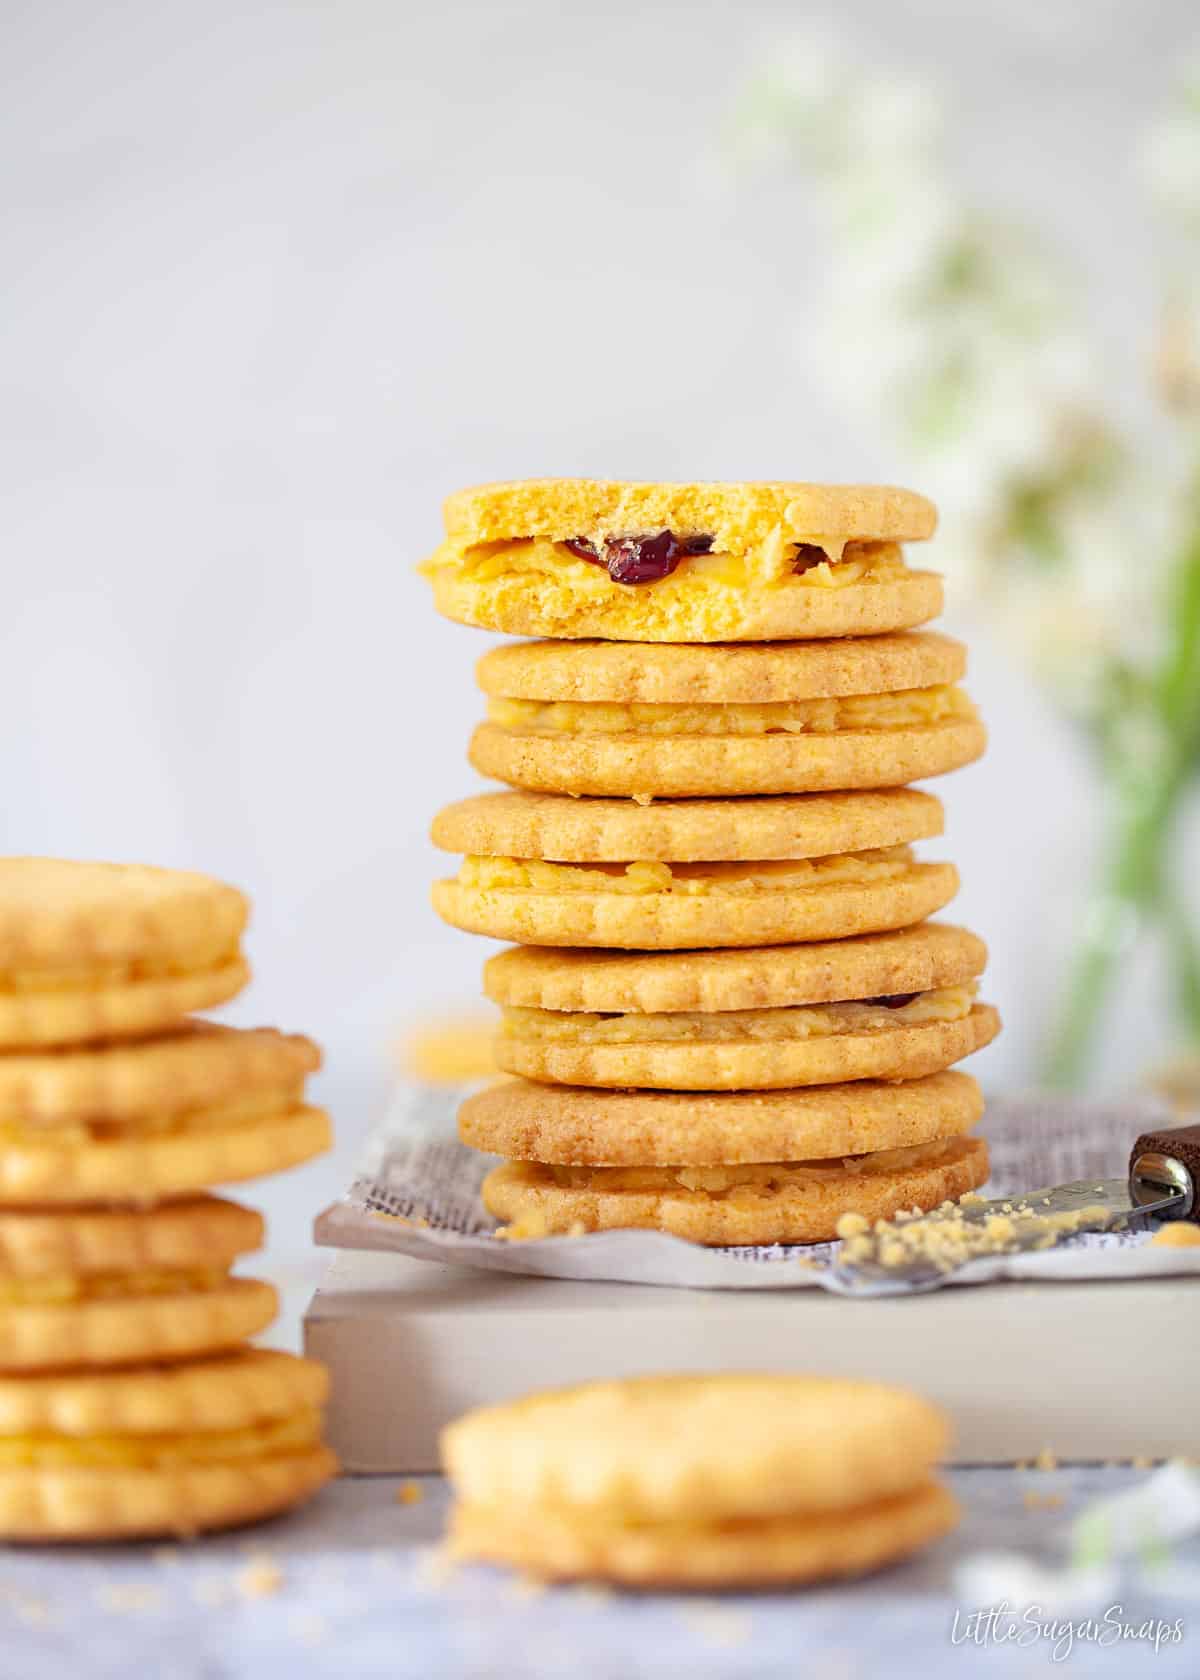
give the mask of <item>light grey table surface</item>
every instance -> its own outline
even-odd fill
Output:
[[[1115,1595],[1127,1623],[1184,1618],[1184,1638],[1157,1651],[1139,1640],[1101,1646],[1079,1637],[1061,1661],[1050,1640],[1019,1624],[1022,1639],[980,1644],[965,1635],[972,1606],[957,1602],[952,1580],[956,1562],[983,1549],[1018,1550],[1053,1562],[1064,1523],[1086,1498],[1128,1487],[1146,1474],[1127,1468],[1078,1467],[1045,1472],[974,1468],[947,1473],[966,1510],[960,1530],[907,1564],[848,1585],[760,1595],[624,1595],[573,1587],[536,1591],[502,1571],[473,1566],[442,1575],[436,1549],[449,1496],[438,1477],[419,1478],[420,1502],[400,1503],[397,1477],[343,1478],[305,1510],[252,1531],[181,1545],[54,1550],[9,1548],[0,1557],[0,1675],[6,1680],[232,1680],[386,1677],[390,1680],[531,1676],[595,1676],[610,1680],[686,1675],[690,1680],[863,1679],[870,1676],[1028,1676],[1040,1674],[1154,1676],[1156,1680],[1193,1680],[1200,1671],[1200,1600],[1170,1592],[1128,1576]],[[1200,1575],[1200,1543],[1178,1549],[1174,1561]],[[255,1593],[255,1582],[278,1575],[274,1590]]]

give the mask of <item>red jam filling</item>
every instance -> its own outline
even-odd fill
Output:
[[[577,558],[605,567],[614,582],[626,585],[656,582],[672,574],[682,559],[711,552],[713,538],[709,535],[678,536],[667,529],[657,534],[607,538],[601,548],[586,538],[567,539],[565,545]]]

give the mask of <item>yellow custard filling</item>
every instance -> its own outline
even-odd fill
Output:
[[[620,1044],[655,1042],[797,1041],[846,1033],[878,1032],[920,1023],[960,1020],[969,1014],[977,987],[974,983],[922,992],[909,1003],[896,1008],[860,1001],[711,1013],[631,1014],[566,1013],[513,1005],[503,1010],[502,1032],[509,1037],[555,1043]]]
[[[39,969],[12,969],[0,972],[0,994],[9,993],[15,994],[82,991],[175,978],[226,967],[241,959],[240,945],[236,944],[215,949],[207,946],[179,956],[169,962],[139,962]]]
[[[151,1112],[132,1119],[75,1120],[62,1123],[49,1119],[42,1124],[24,1124],[11,1120],[0,1121],[0,1144],[21,1145],[39,1144],[55,1146],[126,1138],[235,1129],[287,1113],[303,1103],[303,1079],[290,1084],[202,1109],[175,1113]]]
[[[722,894],[744,896],[762,891],[793,891],[844,883],[862,884],[902,877],[913,867],[912,848],[906,845],[809,859],[750,862],[679,863],[643,862],[577,865],[536,860],[468,855],[458,873],[459,884],[476,889],[555,893],[568,892],[616,894],[636,896],[668,893],[683,896]]]
[[[166,1434],[69,1436],[43,1432],[0,1437],[0,1468],[121,1468],[162,1469],[241,1462],[298,1453],[316,1445],[320,1439],[320,1413],[307,1407],[286,1417],[234,1430]]]
[[[200,1268],[150,1269],[121,1273],[97,1273],[85,1276],[50,1276],[25,1279],[0,1278],[0,1307],[70,1305],[83,1302],[211,1291],[228,1282],[228,1268]]]
[[[522,1167],[543,1182],[564,1189],[610,1193],[673,1194],[681,1190],[713,1197],[738,1199],[739,1193],[751,1197],[852,1175],[859,1176],[894,1172],[938,1162],[963,1147],[959,1137],[909,1147],[875,1151],[867,1154],[814,1161],[735,1165],[660,1167],[597,1167],[521,1163]]]
[[[515,732],[590,734],[637,734],[654,736],[796,734],[926,727],[949,721],[974,720],[978,713],[965,692],[952,684],[892,693],[765,703],[694,704],[578,702],[551,702],[498,698],[489,700],[488,717],[496,724]]]
[[[542,538],[465,545],[456,539],[446,540],[420,568],[426,577],[449,572],[463,583],[480,584],[541,577],[568,584],[572,589],[593,596],[610,596],[615,593],[670,595],[682,589],[814,588],[829,589],[893,580],[908,573],[898,544],[811,538],[802,546],[823,551],[825,559],[796,570],[798,541],[777,529],[765,542],[740,554],[723,552],[686,556],[668,576],[653,582],[626,584],[613,582],[604,565],[577,557],[564,543]]]

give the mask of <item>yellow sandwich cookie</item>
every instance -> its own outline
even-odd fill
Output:
[[[442,1456],[456,1496],[450,1527],[451,1546],[459,1557],[504,1563],[550,1579],[599,1578],[630,1586],[727,1587],[783,1584],[861,1572],[895,1559],[951,1528],[958,1517],[954,1501],[933,1481],[933,1469],[949,1444],[948,1423],[935,1408],[906,1391],[875,1384],[807,1376],[726,1373],[633,1378],[550,1392],[469,1413],[442,1432]]]
[[[986,736],[971,701],[955,682],[965,666],[965,649],[945,636],[913,634],[822,643],[745,646],[667,646],[642,649],[610,643],[516,645],[495,650],[478,665],[480,684],[489,695],[489,719],[472,737],[471,761],[483,774],[539,791],[637,798],[770,794],[865,787],[892,787],[957,768],[982,753]]]
[[[831,1161],[789,1161],[743,1166],[648,1168],[560,1166],[513,1160],[494,1169],[484,1180],[481,1193],[485,1209],[507,1224],[499,1234],[517,1239],[633,1228],[660,1230],[702,1245],[799,1244],[834,1240],[839,1220],[851,1212],[873,1222],[915,1207],[932,1208],[975,1189],[988,1178],[988,1152],[983,1139],[954,1137],[904,1149],[888,1149]]]
[[[698,1167],[837,1160],[883,1150],[906,1149],[968,1134],[983,1114],[983,1100],[976,1080],[959,1071],[945,1071],[903,1082],[868,1081],[783,1091],[705,1093],[593,1090],[512,1080],[471,1095],[459,1108],[459,1137],[466,1145],[515,1160],[585,1167]]]
[[[237,994],[249,977],[239,944],[249,911],[246,899],[234,889],[201,874],[140,866],[17,857],[0,860],[0,1050],[138,1036],[170,1026],[192,1011],[212,1007]]]
[[[307,1039],[262,1028],[248,1031],[190,1023],[171,1037],[63,1053],[22,1053],[0,1058],[0,1206],[31,1206],[39,1204],[142,1203],[284,1169],[328,1148],[330,1127],[325,1112],[303,1104],[304,1077],[320,1064],[319,1050]]]
[[[263,1223],[258,1213],[214,1198],[198,1197],[141,1211],[101,1209],[60,1212],[0,1212],[0,1371],[113,1365],[188,1357],[236,1346],[268,1325],[277,1309],[276,1291],[267,1283],[228,1275],[239,1255],[261,1246]]]
[[[931,536],[936,516],[931,504],[910,492],[881,487],[789,484],[640,484],[579,480],[544,480],[484,486],[450,497],[445,506],[446,540],[422,568],[432,582],[438,610],[458,621],[522,635],[670,643],[752,641],[871,634],[912,627],[936,616],[943,604],[940,578],[906,567],[898,542]]]
[[[90,1540],[190,1534],[256,1520],[306,1499],[336,1471],[336,1462],[320,1441],[320,1411],[328,1388],[323,1367],[287,1354],[244,1350],[179,1366],[85,1374],[0,1378],[0,1537],[13,1541]]]
[[[708,1015],[619,1016],[571,1015],[535,1010],[506,1009],[496,1044],[496,1062],[505,1071],[535,1080],[594,1087],[713,1091],[785,1088],[867,1079],[911,1079],[946,1068],[989,1043],[999,1030],[999,1016],[990,1005],[974,1003],[971,985],[924,992],[907,1002],[854,1002]]]
[[[740,953],[704,952],[661,956],[527,950],[504,952],[485,967],[485,987],[504,1007],[495,1056],[503,1070],[536,1080],[587,1086],[691,1090],[784,1088],[867,1078],[912,1078],[938,1071],[988,1043],[1000,1026],[994,1010],[973,1000],[986,955],[984,944],[961,928],[925,924],[899,933],[805,947],[769,947]],[[647,994],[691,1000],[693,1005],[660,1010],[630,1005],[641,979]],[[590,1008],[557,1004],[562,990],[588,992]],[[555,960],[564,964],[565,987],[556,984]],[[669,973],[656,976],[655,962],[666,964]],[[557,1001],[549,1007],[539,1001],[547,994]]]
[[[952,865],[919,863],[906,841],[940,827],[941,807],[928,796],[894,789],[886,793],[822,795],[760,800],[664,802],[650,810],[619,800],[573,801],[552,796],[486,795],[447,808],[433,824],[434,843],[468,852],[456,878],[435,883],[432,902],[451,925],[524,944],[659,949],[746,946],[835,938],[914,924],[947,903],[958,888]]]
[[[984,941],[964,928],[928,921],[916,927],[850,939],[757,949],[662,953],[579,951],[515,946],[489,959],[482,970],[485,994],[499,1005],[554,1011],[636,1014],[762,1010],[929,991],[974,980],[983,972],[988,955]]]

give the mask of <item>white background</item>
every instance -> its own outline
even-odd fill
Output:
[[[6,481],[0,673],[0,847],[198,866],[241,884],[253,895],[255,985],[234,1016],[309,1031],[328,1047],[324,1089],[349,1152],[377,1102],[394,1027],[419,1009],[473,995],[484,945],[440,926],[427,907],[430,813],[476,785],[461,756],[478,707],[470,669],[486,638],[437,621],[413,564],[437,541],[442,494],[481,479],[563,473],[648,477],[901,477],[901,466],[807,374],[805,316],[823,268],[794,186],[715,193],[706,167],[739,74],[765,45],[822,16],[819,9],[762,3],[442,4],[8,0],[0,17],[4,306],[1,314],[0,467]],[[981,200],[1030,214],[1061,238],[1124,380],[1149,337],[1152,281],[1131,151],[1194,29],[1187,0],[1028,0],[1004,5],[856,0],[837,12],[871,57],[929,69],[954,100],[961,177]],[[989,758],[947,784],[948,841],[966,882],[955,913],[987,936],[1008,1033],[979,1063],[993,1087],[1027,1081],[1098,820],[1087,765],[1011,659],[970,625],[974,688],[993,731]],[[1131,963],[1096,1078],[1127,1085],[1162,1039],[1152,989]],[[261,1188],[259,1196],[293,1234],[338,1181],[340,1160]]]

